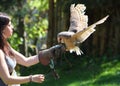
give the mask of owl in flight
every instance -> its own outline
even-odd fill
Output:
[[[58,43],[60,43],[65,44],[66,50],[66,51],[70,51],[70,53],[75,52],[76,52],[77,56],[78,55],[84,54],[83,53],[80,49],[78,45],[79,44],[84,42],[95,30],[96,25],[98,25],[104,23],[104,21],[110,16],[108,15],[95,23],[89,26],[88,25],[88,16],[84,14],[86,13],[84,12],[86,8],[87,7],[83,4],[77,4],[75,7],[75,4],[72,4],[70,7],[70,23],[69,30],[67,31],[65,31],[58,33],[57,38]]]

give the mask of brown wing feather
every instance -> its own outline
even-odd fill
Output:
[[[85,4],[77,4],[75,7],[75,4],[72,4],[70,8],[70,15],[71,13],[70,18],[70,26],[68,31],[71,31],[76,33],[77,32],[81,31],[89,25],[87,25],[88,21],[88,16],[83,14],[86,13],[83,11],[87,8],[83,5]]]
[[[79,32],[74,34],[71,38],[76,40],[77,41],[81,43],[85,41],[95,30],[94,27],[95,29],[96,25],[101,24],[108,18],[108,14],[107,16],[103,18],[97,22],[91,25],[87,28],[82,31]]]

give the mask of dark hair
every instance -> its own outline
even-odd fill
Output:
[[[2,49],[5,53],[4,49],[5,45],[7,47],[11,47],[8,45],[10,44],[6,42],[8,41],[4,40],[4,38],[2,34],[2,33],[6,25],[8,25],[10,21],[10,17],[5,13],[0,12],[0,49]]]

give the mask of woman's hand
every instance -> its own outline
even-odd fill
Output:
[[[30,76],[30,80],[31,82],[42,83],[44,81],[45,77],[43,74],[35,74],[37,75],[32,75]]]

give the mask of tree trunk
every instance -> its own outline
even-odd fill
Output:
[[[18,0],[17,3],[18,1],[17,5],[18,3],[18,14],[19,12],[18,17],[18,24],[17,28],[18,30],[18,34],[21,39],[23,39],[23,43],[20,45],[19,46],[20,51],[23,55],[27,55],[27,48],[26,37],[26,33],[24,29],[25,28],[24,25],[24,17],[22,13],[20,13],[22,8],[24,4],[23,5],[23,1]],[[24,1],[24,3],[25,3],[25,2]]]
[[[47,47],[51,47],[54,43],[55,36],[54,35],[55,26],[54,17],[54,0],[49,0],[49,7],[48,16],[49,14],[48,21],[49,23],[48,28],[47,41]]]

